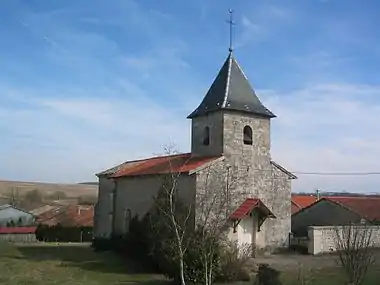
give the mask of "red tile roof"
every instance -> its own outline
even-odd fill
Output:
[[[292,201],[291,206],[291,214],[293,214],[301,210],[302,208],[300,207]]]
[[[241,219],[247,215],[253,210],[257,208],[264,211],[269,216],[270,216],[274,217],[273,213],[268,209],[260,199],[254,198],[248,198],[231,214],[230,218],[233,219]]]
[[[0,227],[0,234],[31,234],[35,233],[36,229],[36,227]]]
[[[205,164],[214,160],[220,157],[206,157],[192,156],[191,153],[186,153],[182,154],[179,154],[167,156],[162,156],[150,158],[138,161],[134,161],[130,163],[125,163],[124,166],[111,176],[115,178],[119,177],[132,176],[147,175],[156,174],[179,173],[184,173],[189,172]]]
[[[333,201],[346,207],[350,209],[354,212],[358,214],[363,218],[373,221],[373,220],[380,221],[380,197],[352,197],[333,196],[323,197],[327,200]]]
[[[292,204],[293,204],[301,210],[301,209],[305,208],[310,205],[317,201],[317,197],[313,196],[299,195],[292,195]]]
[[[50,226],[57,225],[58,223],[62,224],[66,224],[74,226],[93,226],[94,210],[94,206],[71,205],[66,206],[62,206],[43,213],[37,217],[37,222],[41,224],[49,225]]]

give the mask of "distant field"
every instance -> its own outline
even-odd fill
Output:
[[[17,189],[20,195],[24,195],[29,191],[37,189],[44,195],[49,195],[55,192],[60,191],[65,192],[68,197],[75,198],[81,196],[97,196],[98,192],[98,185],[78,184],[66,184],[44,183],[28,182],[12,181],[8,181],[0,180],[0,198],[6,196],[13,189]]]

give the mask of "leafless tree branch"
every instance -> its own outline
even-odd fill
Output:
[[[373,254],[372,237],[372,229],[370,225],[357,225],[352,224],[344,226],[335,227],[335,244],[338,255],[338,264],[343,268],[350,283],[350,285],[361,285],[369,267],[374,263],[375,259]]]

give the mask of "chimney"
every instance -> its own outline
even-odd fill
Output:
[[[316,189],[316,200],[318,201],[320,198],[320,190],[318,189]]]

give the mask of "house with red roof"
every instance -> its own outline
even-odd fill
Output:
[[[99,185],[98,202],[95,207],[94,228],[95,238],[108,238],[113,235],[122,235],[128,232],[130,219],[135,216],[142,218],[153,206],[153,200],[166,177],[178,177],[176,190],[180,199],[194,210],[190,220],[194,226],[203,218],[201,205],[213,197],[227,200],[223,204],[223,216],[218,217],[218,221],[228,225],[230,238],[243,243],[249,243],[262,248],[287,247],[289,234],[291,230],[291,182],[296,176],[271,159],[271,139],[270,132],[271,120],[277,116],[264,106],[254,91],[232,52],[230,52],[223,65],[200,104],[187,118],[191,120],[191,149],[190,153],[171,154],[126,162],[98,173]]]
[[[292,194],[291,209],[292,214],[294,214],[297,212],[310,205],[317,201],[318,199],[315,195],[311,194],[312,195],[306,195]]]
[[[307,231],[310,226],[335,226],[346,225],[352,223],[360,224],[361,223],[374,223],[378,224],[380,221],[380,197],[356,196],[325,196],[315,201],[292,215],[292,231],[295,236],[307,236]]]
[[[79,205],[72,204],[68,205],[62,205],[53,207],[48,210],[43,212],[37,216],[36,223],[50,226],[54,226],[60,224],[64,226],[92,227],[94,218],[94,206],[90,205]]]

